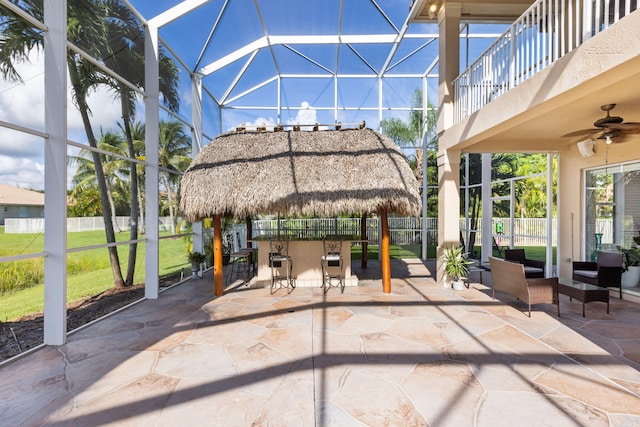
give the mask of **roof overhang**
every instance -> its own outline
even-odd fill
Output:
[[[437,20],[437,11],[444,5],[454,3],[461,6],[461,20],[469,22],[477,21],[480,22],[511,22],[520,17],[533,2],[532,0],[462,0],[455,2],[444,0],[415,0],[414,14],[411,17],[411,22],[433,22]]]
[[[514,152],[561,152],[573,148],[584,136],[567,137],[563,135],[586,129],[595,129],[592,123],[606,115],[600,107],[605,104],[616,104],[614,115],[623,117],[625,122],[640,122],[640,53],[640,12],[634,12],[584,43],[580,46],[551,65],[491,102],[462,122],[445,130],[439,141],[442,149],[459,149],[464,152],[481,153]],[[640,143],[640,135],[628,135],[622,140]]]

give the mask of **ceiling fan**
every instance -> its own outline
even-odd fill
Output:
[[[615,108],[616,104],[606,104],[599,107],[606,112],[606,116],[597,120],[593,124],[595,128],[578,130],[564,135],[562,137],[573,137],[586,135],[589,138],[595,135],[600,134],[596,139],[603,139],[608,144],[615,141],[621,143],[626,134],[633,134],[640,133],[640,123],[634,122],[624,122],[624,118],[617,116],[611,116],[610,112]]]

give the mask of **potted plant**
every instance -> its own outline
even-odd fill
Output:
[[[206,255],[202,253],[198,252],[191,252],[188,254],[188,258],[192,265],[192,276],[195,277],[200,270],[200,266],[206,259]]]
[[[622,287],[629,288],[637,287],[640,283],[640,247],[634,246],[627,249],[623,248],[619,249],[624,253],[624,271],[622,277]]]
[[[469,265],[473,264],[473,262],[467,260],[462,247],[454,245],[448,248],[445,248],[441,257],[444,273],[451,278],[453,289],[460,290],[464,288],[464,284],[462,280],[469,272]]]

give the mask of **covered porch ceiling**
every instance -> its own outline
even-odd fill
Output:
[[[501,22],[511,22],[520,16],[534,1],[531,0],[459,0],[454,2],[447,0],[414,0],[416,6],[413,18],[414,22],[425,22],[434,21],[438,18],[434,15],[440,7],[449,3],[455,3],[461,6],[461,17],[464,21]]]
[[[610,115],[622,117],[625,122],[640,122],[640,58],[626,67],[635,68],[636,72],[623,78],[617,78],[615,71],[608,72],[591,81],[583,83],[574,89],[529,109],[523,113],[512,117],[483,132],[461,141],[458,147],[467,152],[559,152],[572,149],[579,142],[590,135],[563,136],[580,130],[597,129],[592,125],[596,120],[606,116],[605,112],[600,109],[603,104],[616,104]],[[481,121],[506,105],[519,102],[519,94],[515,91],[504,95],[503,101],[496,100],[494,105],[488,104],[475,119]],[[614,139],[614,143],[640,143],[640,135],[630,134],[621,139]],[[591,138],[597,138],[600,134],[595,134]]]

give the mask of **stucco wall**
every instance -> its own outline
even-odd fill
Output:
[[[581,239],[583,227],[583,170],[594,167],[604,166],[607,158],[607,164],[615,164],[640,159],[640,134],[631,138],[628,142],[614,143],[609,146],[608,153],[604,141],[598,140],[596,146],[596,155],[585,159],[578,151],[576,147],[560,155],[559,164],[559,196],[560,204],[558,212],[559,232],[559,277],[571,277],[572,273],[571,260],[584,260],[583,243]]]

